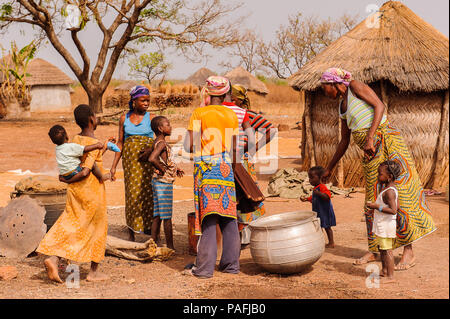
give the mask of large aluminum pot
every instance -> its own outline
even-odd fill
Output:
[[[315,212],[309,211],[294,211],[260,218],[250,223],[251,233],[250,246],[251,254],[255,263],[262,267],[266,271],[275,273],[286,274],[297,273],[307,268],[319,260],[325,249],[325,243],[323,234],[320,224],[320,220]]]

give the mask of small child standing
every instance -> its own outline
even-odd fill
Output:
[[[373,215],[373,232],[376,236],[377,241],[382,263],[382,270],[380,276],[385,277],[382,282],[387,283],[394,282],[393,274],[394,272],[394,259],[392,251],[395,238],[396,238],[396,228],[397,224],[396,219],[399,205],[398,200],[398,191],[395,185],[395,181],[401,173],[401,167],[396,161],[389,160],[380,164],[378,168],[378,188],[379,194],[376,199],[375,203],[366,203],[367,208],[372,209]]]
[[[333,207],[331,201],[331,193],[327,187],[320,182],[325,171],[324,167],[316,166],[309,169],[308,174],[310,184],[314,187],[312,196],[308,197],[309,198],[303,197],[300,198],[301,201],[308,201],[312,202],[312,210],[317,213],[317,215],[320,219],[321,227],[324,228],[328,238],[328,244],[324,247],[329,248],[334,248],[335,246],[333,234],[331,227],[336,225],[336,221],[334,212]]]
[[[173,191],[173,184],[176,176],[181,177],[185,174],[182,170],[177,168],[173,158],[172,150],[166,141],[166,137],[171,136],[172,128],[168,119],[163,116],[155,116],[151,122],[151,127],[156,136],[148,161],[156,168],[155,172],[152,179],[152,185],[154,197],[154,213],[153,217],[151,235],[156,244],[158,241],[162,219],[164,222],[164,231],[167,247],[174,250],[173,238],[172,221]]]
[[[57,145],[55,153],[60,175],[65,181],[69,181],[75,176],[83,170],[80,166],[81,161],[80,158],[83,154],[97,149],[105,151],[106,149],[106,144],[99,142],[95,144],[84,146],[74,143],[68,143],[69,139],[66,130],[60,125],[55,125],[49,130],[48,134],[53,143]],[[102,171],[94,164],[92,172],[99,180],[101,182],[110,179],[110,173],[102,174]]]

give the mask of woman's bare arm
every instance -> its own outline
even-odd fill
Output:
[[[338,145],[336,149],[335,153],[331,160],[327,166],[327,171],[331,172],[339,161],[343,156],[348,148],[350,142],[351,132],[347,125],[346,121],[341,119],[341,140]]]
[[[120,152],[115,153],[115,155],[111,168],[110,172],[111,174],[111,180],[113,181],[115,180],[115,176],[116,168],[121,157],[124,143],[124,124],[126,115],[124,114],[120,117],[119,124],[119,133],[117,145],[120,150]]]

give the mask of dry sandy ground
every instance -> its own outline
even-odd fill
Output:
[[[167,262],[140,263],[107,256],[100,268],[112,277],[108,282],[90,283],[85,280],[90,265],[82,263],[80,288],[69,288],[49,282],[43,269],[43,256],[30,257],[23,260],[0,259],[0,266],[15,265],[20,273],[17,278],[10,281],[0,281],[0,298],[224,298],[228,299],[241,298],[295,298],[449,298],[449,207],[443,196],[429,196],[429,203],[438,230],[414,244],[417,265],[409,270],[394,273],[398,282],[374,288],[366,288],[366,280],[369,274],[365,266],[353,266],[352,261],[365,253],[367,247],[365,235],[365,224],[361,222],[364,193],[354,193],[350,199],[339,196],[332,198],[338,224],[334,229],[337,248],[327,249],[319,261],[310,269],[300,274],[284,276],[264,272],[253,261],[249,249],[244,249],[241,254],[241,274],[229,275],[216,272],[212,279],[204,280],[183,276],[180,272],[186,264],[193,261],[194,257],[187,254],[187,213],[193,210],[192,193],[192,165],[183,164],[187,176],[176,183],[174,214],[175,247],[178,253]],[[0,128],[0,206],[5,206],[15,183],[22,177],[7,171],[19,169],[55,175],[54,147],[47,136],[48,128],[57,122],[36,122],[1,122]],[[109,232],[117,236],[125,236],[123,181],[119,175],[118,181],[107,184],[108,200]],[[277,198],[268,198],[265,203],[268,214],[310,209],[310,204],[294,200],[285,200]],[[296,130],[280,133],[279,149],[282,155],[299,156],[300,131]],[[117,126],[98,126],[96,134],[101,139],[117,135]],[[278,167],[300,167],[299,159],[281,159]],[[61,122],[72,136],[79,131],[73,122]],[[264,175],[259,178],[262,189],[266,190],[268,177]],[[106,168],[111,164],[112,154],[108,152],[105,156]],[[400,257],[401,249],[394,252],[397,261]],[[172,123],[175,127],[183,125],[181,121]],[[138,240],[143,241],[148,237],[141,235]],[[62,268],[63,277],[67,276]]]

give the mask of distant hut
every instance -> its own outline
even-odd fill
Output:
[[[233,85],[239,84],[246,88],[247,90],[255,92],[260,94],[265,95],[269,93],[269,91],[265,84],[260,80],[240,66],[225,74],[224,76],[230,80]]]
[[[30,111],[70,110],[71,106],[70,90],[70,86],[74,81],[56,66],[40,58],[36,58],[29,62],[27,71],[31,75],[26,78],[26,82],[30,87],[31,100],[30,107]],[[4,79],[4,75],[0,77],[0,86]],[[9,55],[3,59],[9,58]]]
[[[189,77],[186,80],[187,83],[191,83],[199,87],[203,87],[205,84],[206,79],[210,76],[217,75],[217,74],[207,68],[201,68]]]
[[[448,121],[449,97],[449,39],[415,14],[401,2],[391,1],[384,4],[375,15],[368,18],[330,45],[295,74],[289,78],[289,83],[295,90],[305,90],[305,111],[303,117],[302,153],[304,169],[314,165],[326,165],[333,155],[340,138],[338,111],[338,101],[329,100],[320,90],[320,75],[329,67],[341,67],[351,72],[354,78],[370,85],[381,98],[387,107],[390,123],[400,130],[415,161],[418,172],[425,187],[440,187],[448,183],[449,173],[449,125]],[[333,176],[335,182],[347,186],[362,186],[364,177],[360,161],[362,151],[352,142]]]
[[[118,91],[126,91],[128,93],[131,89],[132,88],[137,85],[141,85],[140,84],[134,81],[126,81],[115,87],[114,91],[115,89],[116,93]]]

